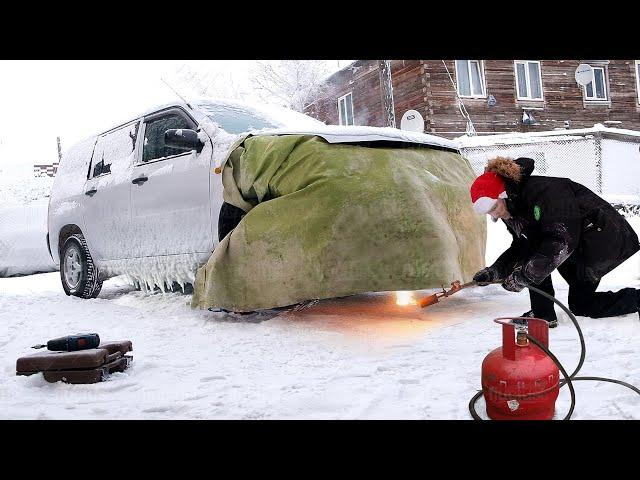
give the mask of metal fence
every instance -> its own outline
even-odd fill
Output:
[[[584,185],[606,198],[612,203],[640,205],[640,135],[620,135],[597,131],[589,134],[554,134],[546,136],[513,136],[489,138],[483,137],[468,139],[462,142],[461,153],[470,163],[476,174],[482,174],[488,160],[497,156],[503,156],[511,158],[528,157],[535,160],[534,175],[539,175],[569,178]]]

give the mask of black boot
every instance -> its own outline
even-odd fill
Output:
[[[558,326],[557,318],[541,318],[542,319],[547,321],[549,328],[554,328]],[[534,315],[532,309],[520,315],[521,317],[536,318],[540,318]],[[512,322],[521,325],[526,325],[528,320],[521,319],[514,319]]]

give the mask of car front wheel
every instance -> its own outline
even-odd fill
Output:
[[[99,293],[102,286],[102,282],[99,278],[98,271],[94,263],[83,235],[81,234],[74,234],[67,239],[64,244],[61,253],[60,275],[64,291],[67,295],[71,295],[87,299],[96,297]]]

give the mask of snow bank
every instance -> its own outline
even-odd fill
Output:
[[[602,197],[610,203],[615,204],[623,204],[636,205],[640,205],[640,195],[626,194],[603,194]]]
[[[41,272],[48,272],[58,270],[49,254],[46,242],[47,226],[47,201],[41,201],[25,205],[19,205],[0,209],[0,277],[4,277],[16,275],[26,275]]]
[[[565,129],[537,132],[516,132],[504,134],[473,136],[463,135],[454,139],[461,147],[472,147],[515,144],[520,143],[530,143],[554,141],[565,141],[575,139],[580,137],[589,138],[595,134],[605,134],[632,137],[638,138],[640,135],[639,131],[606,127],[602,124],[594,124],[593,127],[578,129]]]
[[[46,199],[49,197],[54,178],[45,175],[41,176],[34,176],[33,165],[24,164],[17,162],[12,163],[10,157],[4,157],[0,151],[0,208],[11,206],[24,205],[33,202]]]

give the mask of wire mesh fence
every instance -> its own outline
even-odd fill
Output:
[[[461,149],[463,156],[469,160],[474,172],[478,175],[483,172],[488,160],[500,156],[512,158],[525,157],[532,158],[535,162],[534,175],[561,177],[566,177],[584,185],[596,192],[602,193],[602,166],[600,149],[594,138],[576,137],[571,137],[520,144],[500,144],[471,147],[465,147]]]
[[[563,134],[544,136],[528,136],[498,138],[478,137],[467,139],[462,143],[461,154],[468,159],[477,176],[483,172],[488,160],[500,156],[511,158],[525,157],[532,158],[535,162],[534,175],[558,177],[566,177],[587,187],[605,198],[623,215],[640,215],[640,136],[596,132],[584,134]]]

